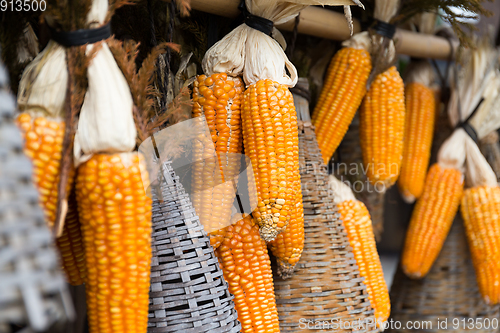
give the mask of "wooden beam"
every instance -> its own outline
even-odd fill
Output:
[[[345,18],[343,14],[325,9],[320,7],[310,6],[305,9],[301,12],[298,27],[298,32],[304,34],[322,38],[342,41],[350,37],[349,30]],[[458,43],[454,41],[452,45],[444,38],[432,35],[420,34],[398,28],[395,37],[396,49],[398,53],[416,57],[442,59],[448,59],[450,52],[458,47]],[[191,0],[191,7],[196,10],[231,18],[235,18],[239,14],[238,5],[240,0]],[[292,31],[294,27],[295,21],[293,20],[277,27],[282,30]],[[354,20],[354,32],[359,32],[361,29],[359,21]]]

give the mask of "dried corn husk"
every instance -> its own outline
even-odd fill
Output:
[[[422,61],[412,62],[409,67],[407,74],[404,80],[405,84],[412,83],[412,82],[419,83],[427,87],[431,87],[434,83],[436,78],[435,73],[432,67],[428,61],[426,60]]]
[[[378,74],[383,72],[391,66],[395,59],[396,54],[394,41],[392,39],[388,40],[387,38],[372,32],[371,37],[372,46],[371,49],[373,68],[369,81],[370,82]],[[398,11],[400,3],[400,0],[375,0],[374,18],[384,22],[390,23],[392,19]]]
[[[247,86],[255,83],[261,79],[270,79],[279,83],[292,87],[296,84],[298,78],[296,69],[288,59],[284,52],[285,45],[283,35],[274,27],[271,37],[246,25],[242,24],[227,35],[207,51],[202,63],[203,70],[208,75],[215,73],[226,73],[232,76],[238,76],[243,74],[243,78]],[[289,1],[277,0],[244,0],[250,13],[273,21],[275,25],[287,22],[296,17],[300,11],[309,5],[360,5],[359,1],[351,0],[293,0]],[[290,75],[286,73],[287,69]]]
[[[498,132],[494,131],[481,139],[480,144],[480,149],[483,154],[491,166],[497,177],[497,182],[500,181],[500,147],[499,136]]]
[[[470,54],[466,54],[464,58],[469,58],[467,64],[459,73],[453,86],[449,104],[448,113],[452,126],[456,126],[459,122],[467,119],[476,108],[479,102],[483,99],[476,112],[468,122],[474,129],[479,140],[500,126],[500,73],[494,69],[498,55],[497,51],[491,46],[487,38],[484,38],[476,50]],[[453,168],[463,171],[467,160],[467,169],[468,182],[490,182],[494,173],[482,156],[476,144],[463,128],[457,128],[441,147],[438,153],[438,162],[444,167]]]
[[[64,47],[51,40],[47,45],[25,69],[20,81],[18,95],[18,104],[20,111],[29,113],[33,116],[41,116],[53,119],[62,119],[64,115],[64,103],[66,94],[68,75],[66,57]]]
[[[332,175],[330,175],[329,178],[329,189],[333,192],[334,202],[336,205],[345,201],[350,200],[357,201],[350,187],[343,182]]]
[[[95,44],[87,46],[86,51],[88,55],[96,47],[100,47],[89,65],[87,74],[88,78],[88,87],[82,107],[74,142],[74,161],[76,166],[91,158],[94,153],[104,152],[111,153],[132,151],[135,147],[137,133],[133,116],[133,102],[131,92],[126,80],[119,68],[107,44],[103,41],[99,46]],[[96,27],[104,23],[108,10],[108,0],[94,0],[89,13],[87,21]]]

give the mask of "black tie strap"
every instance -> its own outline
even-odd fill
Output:
[[[254,15],[249,12],[246,6],[245,0],[242,0],[238,8],[242,12],[244,19],[244,23],[248,26],[265,34],[271,36],[273,29],[274,25],[273,21],[269,20],[265,18]]]
[[[57,31],[53,28],[49,26],[51,37],[51,39],[65,47],[81,46],[87,44],[92,44],[106,39],[111,36],[111,27],[109,23],[95,29],[82,29],[68,32],[64,31]]]
[[[394,37],[396,30],[396,26],[392,24],[391,24],[377,19],[373,19],[374,24],[373,27],[376,33],[384,37],[391,39]]]
[[[466,120],[463,121],[457,124],[456,128],[463,128],[465,132],[469,135],[474,142],[478,143],[478,137],[477,133],[473,127],[469,123],[469,121],[474,115],[478,110],[480,106],[484,100],[482,97],[473,111]]]

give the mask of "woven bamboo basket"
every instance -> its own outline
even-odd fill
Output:
[[[172,168],[169,161],[162,166],[163,179],[160,184],[161,192],[161,199],[153,193],[153,211],[152,220],[153,224],[152,243],[153,259],[152,257],[148,332],[154,333],[161,332],[190,332],[194,333],[209,332],[238,332],[241,328],[233,302],[234,296],[229,293],[228,288],[208,237],[196,214],[189,197]]]
[[[363,202],[369,211],[372,220],[373,230],[377,241],[380,241],[383,230],[384,214],[384,203],[385,195],[375,190],[374,186],[369,182],[363,170],[362,153],[359,138],[359,113],[357,113],[354,118],[348,130],[337,151],[337,155],[338,163],[335,165],[334,174],[338,179],[349,182],[357,199]]]
[[[495,318],[500,322],[500,305],[494,306],[488,306],[483,302],[479,292],[461,218],[458,213],[447,239],[439,256],[427,276],[420,280],[414,280],[407,278],[399,267],[396,273],[390,294],[392,311],[391,319],[401,322],[402,328],[410,321],[416,323],[430,322],[433,326],[413,331],[418,332],[441,332],[444,328],[438,328],[438,321],[442,323],[447,320],[448,329],[455,332],[499,332],[498,326],[494,329],[479,329],[476,323],[477,321],[490,322]],[[475,322],[471,330],[464,329],[462,325],[469,325],[468,318],[472,318]],[[394,328],[390,332],[412,332],[413,330]],[[453,323],[459,323],[455,327]]]
[[[0,332],[10,332],[9,325],[27,326],[36,331],[43,331],[54,325],[74,318],[74,312],[64,278],[59,268],[58,256],[53,246],[53,239],[44,219],[43,213],[38,204],[38,193],[32,182],[32,164],[22,151],[23,144],[21,136],[13,120],[15,109],[15,99],[7,90],[7,73],[2,64],[0,65],[0,216]]]
[[[301,258],[292,277],[286,280],[275,278],[274,285],[281,332],[330,332],[335,331],[335,325],[343,324],[345,329],[340,329],[335,332],[376,332],[375,326],[369,325],[356,329],[352,324],[350,329],[348,323],[355,324],[360,322],[373,320],[373,310],[369,303],[366,288],[362,281],[345,232],[328,189],[328,173],[322,159],[313,128],[310,122],[299,121],[299,151],[304,210],[305,245]]]
[[[497,177],[497,181],[500,181],[500,148],[499,137],[498,132],[494,131],[483,138],[480,142],[479,146],[481,151],[494,171]]]

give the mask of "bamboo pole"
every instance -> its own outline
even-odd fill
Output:
[[[349,30],[345,18],[342,14],[319,7],[311,6],[302,11],[299,18],[298,31],[300,33],[322,38],[336,40],[345,40],[350,37]],[[398,53],[416,57],[442,59],[448,59],[452,49],[449,42],[444,38],[432,35],[416,33],[398,28],[395,37],[396,49]],[[235,18],[239,13],[238,7],[240,0],[191,0],[191,7],[196,10],[231,18]],[[295,23],[293,20],[282,25],[277,26],[277,28],[288,31],[292,31]],[[359,21],[354,20],[354,32],[359,32],[361,29]],[[452,45],[455,50],[458,46],[458,44],[455,40]]]

